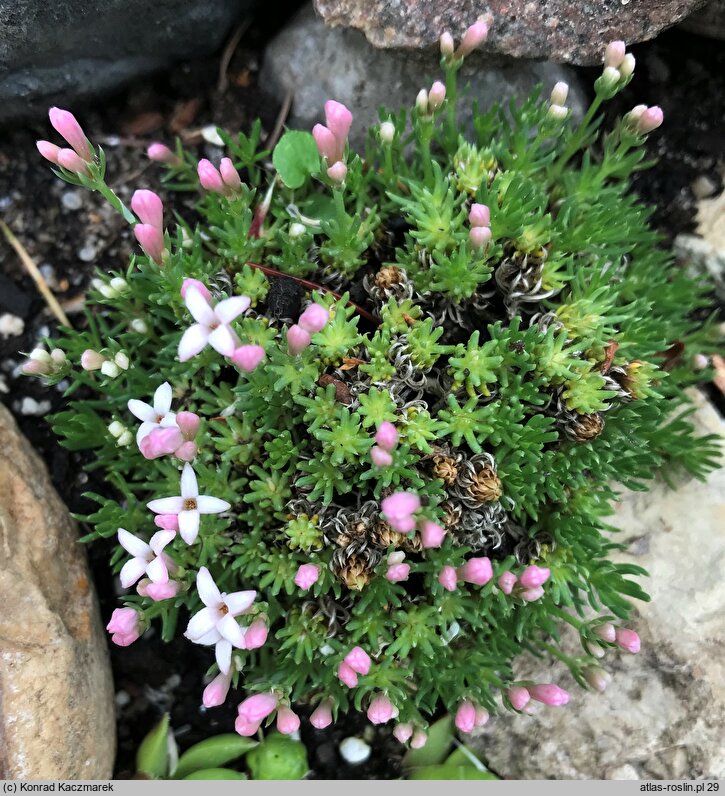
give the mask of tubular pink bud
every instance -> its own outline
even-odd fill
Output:
[[[86,349],[81,356],[81,366],[84,370],[89,371],[98,370],[106,360],[106,357],[94,350],[90,349]]]
[[[541,598],[545,594],[543,587],[533,587],[535,588],[527,589],[522,591],[519,596],[527,602],[533,602]]]
[[[134,192],[131,201],[131,207],[133,211],[139,218],[141,223],[150,225],[161,230],[163,229],[163,203],[159,196],[152,191],[143,189]]]
[[[616,630],[613,624],[608,622],[594,628],[594,633],[601,639],[610,643],[614,643],[616,639]]]
[[[214,165],[207,159],[202,159],[198,162],[197,171],[200,183],[204,189],[216,193],[225,194],[227,189],[220,173]]]
[[[388,581],[392,583],[402,582],[408,579],[410,571],[410,565],[402,563],[398,564],[394,564],[388,567],[385,576]]]
[[[344,183],[347,173],[347,167],[344,162],[338,161],[327,169],[327,174],[331,181],[338,184]]]
[[[640,116],[637,123],[637,129],[640,134],[644,135],[648,134],[663,124],[664,115],[662,109],[657,106],[653,106],[647,108]]]
[[[438,577],[439,582],[447,591],[452,592],[456,590],[457,584],[457,574],[455,568],[449,565],[444,565],[441,570]]]
[[[139,614],[134,608],[118,608],[113,611],[111,619],[106,627],[107,631],[112,634],[111,641],[119,646],[128,646],[140,637]]]
[[[479,46],[486,41],[488,34],[488,25],[483,19],[479,19],[467,29],[455,54],[457,58],[464,58]]]
[[[469,241],[471,246],[475,249],[484,249],[490,241],[493,236],[489,227],[481,227],[472,227],[469,231]]]
[[[508,689],[507,694],[509,700],[515,710],[521,711],[529,702],[531,698],[531,694],[527,688],[522,686],[515,686]]]
[[[295,584],[300,588],[307,591],[319,579],[320,573],[320,568],[316,565],[310,563],[301,565],[298,569],[294,579]]]
[[[196,456],[198,451],[198,447],[194,441],[186,441],[174,451],[174,456],[185,462],[191,462]]]
[[[205,687],[202,697],[202,702],[205,708],[210,708],[215,707],[223,704],[227,696],[230,687],[231,679],[231,674],[226,674],[220,673]]]
[[[183,435],[179,428],[173,427],[164,428],[159,427],[154,429],[141,439],[139,443],[139,449],[144,457],[149,460],[157,458],[174,453],[184,442]]]
[[[50,142],[43,140],[36,141],[36,146],[41,156],[55,165],[59,165],[58,160],[58,155],[60,151],[60,147]]]
[[[367,711],[367,716],[371,723],[376,725],[386,723],[391,719],[397,717],[399,712],[386,695],[380,694],[373,698]]]
[[[241,179],[230,158],[225,157],[220,160],[219,172],[224,183],[229,189],[236,192],[241,188],[242,184]]]
[[[490,560],[486,557],[470,558],[458,571],[458,576],[466,582],[481,586],[489,582],[493,576],[492,566]]]
[[[297,731],[300,726],[300,719],[289,707],[283,707],[278,710],[276,724],[277,730],[284,735],[288,735]]]
[[[604,60],[604,66],[618,68],[623,61],[626,53],[626,46],[624,41],[616,40],[609,43],[605,49]]]
[[[641,647],[641,641],[637,633],[631,629],[621,628],[617,628],[615,640],[617,645],[622,649],[632,654],[635,654],[639,652]]]
[[[413,493],[407,492],[397,492],[385,498],[380,505],[385,519],[394,530],[400,533],[407,533],[411,531],[415,528],[415,521],[412,515],[420,508],[420,498]]]
[[[51,369],[49,364],[38,360],[29,359],[22,363],[21,370],[24,375],[48,375]]]
[[[158,142],[153,142],[147,149],[147,156],[150,160],[176,166],[181,165],[182,161],[169,147],[162,143]]]
[[[393,457],[389,452],[375,445],[370,452],[371,458],[374,464],[379,467],[385,467],[390,466],[393,462]]]
[[[310,717],[310,723],[317,729],[323,729],[331,725],[333,721],[332,712],[331,710],[332,704],[331,700],[323,700],[313,712]]]
[[[244,636],[244,649],[251,650],[260,648],[265,644],[268,637],[268,626],[264,619],[258,618],[248,627]]]
[[[376,443],[382,448],[388,451],[392,451],[396,446],[399,436],[396,427],[388,421],[383,421],[380,425],[376,433],[375,438]]]
[[[65,140],[76,153],[81,160],[86,161],[92,161],[92,152],[86,136],[82,128],[72,113],[68,111],[53,106],[49,111],[49,117],[51,125]]]
[[[488,206],[480,203],[472,203],[468,218],[471,227],[490,227],[490,210]]]
[[[164,530],[172,530],[179,531],[179,526],[178,515],[172,514],[159,514],[154,517],[154,522],[156,526]]]
[[[265,358],[265,351],[263,347],[258,345],[249,344],[238,347],[231,356],[232,361],[243,371],[248,373],[253,371]]]
[[[470,733],[476,727],[476,709],[473,703],[469,700],[465,700],[458,707],[455,717],[455,725],[458,730],[465,733]]]
[[[329,312],[319,304],[313,303],[308,306],[298,319],[298,325],[310,334],[314,334],[322,330],[329,320]]]
[[[252,722],[240,716],[239,715],[235,721],[235,731],[242,736],[247,737],[254,736],[260,728],[261,720],[257,722]]]
[[[298,355],[309,346],[311,342],[311,335],[300,326],[295,324],[288,329],[287,334],[288,349],[290,354],[294,356]]]
[[[539,567],[535,565],[529,565],[519,577],[519,582],[521,586],[527,589],[530,588],[535,588],[544,584],[550,578],[550,569],[543,567]]]
[[[355,672],[362,675],[367,675],[370,670],[372,662],[366,651],[359,646],[356,646],[347,653],[343,660]]]
[[[510,571],[506,571],[498,578],[497,584],[501,591],[506,595],[510,595],[517,581],[517,577]]]
[[[607,672],[599,667],[590,667],[584,670],[584,676],[587,682],[592,688],[601,693],[604,692],[611,681],[611,675]]]
[[[338,667],[337,675],[341,682],[350,688],[356,687],[358,683],[358,677],[356,673],[348,663],[342,661]]]
[[[410,747],[413,749],[419,749],[425,746],[428,739],[428,735],[424,731],[419,729],[413,735],[410,742]]]
[[[330,100],[326,102],[324,107],[327,127],[332,133],[337,141],[340,148],[339,157],[342,158],[344,150],[344,145],[349,133],[353,118],[353,116],[349,109],[343,104],[333,100]]]
[[[439,45],[440,43],[440,52],[442,57],[447,60],[453,56],[455,48],[454,40],[450,32],[446,31],[441,35]]]
[[[440,547],[445,537],[446,533],[445,529],[437,523],[427,520],[422,523],[420,530],[420,537],[423,548],[428,549],[436,548]]]
[[[433,82],[433,84],[428,94],[428,105],[430,110],[434,111],[440,108],[445,100],[446,94],[446,89],[444,84],[439,81]]]
[[[146,224],[136,224],[133,228],[133,233],[141,247],[148,257],[158,264],[162,264],[164,248],[164,239],[162,231],[157,227]]]
[[[72,149],[62,148],[57,153],[57,164],[70,172],[78,174],[89,175],[87,163]]]
[[[552,706],[561,706],[567,704],[570,698],[569,693],[554,684],[538,684],[528,688],[531,698],[544,704]]]
[[[393,735],[400,743],[405,744],[413,736],[413,727],[412,723],[401,723],[396,725],[393,731]]]
[[[312,134],[317,146],[320,157],[325,158],[329,163],[333,163],[340,159],[341,155],[338,151],[338,147],[336,139],[332,131],[322,124],[316,124],[312,130]]]
[[[488,712],[486,709],[476,705],[476,713],[475,726],[478,727],[484,726],[488,722],[490,717]]]
[[[270,715],[277,708],[278,702],[277,698],[271,693],[259,693],[245,699],[238,707],[238,716],[249,722],[260,722]]]
[[[190,440],[195,438],[200,426],[200,418],[196,413],[185,411],[187,412],[180,412],[176,414],[176,422],[179,428],[186,439]]]
[[[137,587],[137,592],[143,596],[147,596],[155,602],[161,601],[175,597],[179,592],[181,588],[181,584],[176,581],[170,580],[165,583],[154,583],[149,580],[142,588],[140,583]]]
[[[180,292],[182,298],[186,298],[187,291],[192,287],[194,287],[205,298],[207,302],[211,302],[211,294],[205,285],[199,280],[191,278],[184,278]]]

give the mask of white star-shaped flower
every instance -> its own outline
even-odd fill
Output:
[[[124,588],[128,588],[138,581],[145,574],[154,583],[167,583],[169,579],[168,568],[169,563],[163,553],[164,547],[173,540],[176,534],[174,530],[159,531],[154,534],[148,543],[135,536],[123,528],[118,529],[118,539],[121,546],[133,557],[125,563],[120,573],[121,584]]]
[[[172,388],[168,382],[164,382],[154,393],[153,406],[137,399],[129,399],[128,408],[135,417],[142,421],[137,433],[136,441],[138,445],[143,438],[156,428],[164,428],[177,426],[175,413],[170,411],[172,399]]]
[[[230,325],[232,321],[249,308],[251,302],[248,296],[233,297],[220,301],[214,307],[197,288],[192,285],[186,291],[184,300],[189,311],[196,322],[185,331],[179,343],[178,352],[179,360],[183,362],[198,354],[207,344],[224,356],[230,357],[240,344],[240,340]]]

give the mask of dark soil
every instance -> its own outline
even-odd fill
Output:
[[[186,64],[135,84],[119,94],[91,106],[74,108],[93,140],[105,146],[111,183],[127,200],[137,187],[158,185],[159,173],[144,155],[146,145],[155,139],[171,142],[178,133],[202,154],[213,154],[197,132],[210,123],[231,130],[248,128],[255,117],[262,117],[266,131],[272,130],[279,108],[263,92],[256,77],[265,43],[297,3],[290,1],[274,5],[274,20],[256,19],[243,36],[228,68],[228,88],[217,91],[220,57]],[[636,177],[635,188],[648,203],[656,206],[654,221],[668,238],[694,228],[695,199],[691,184],[703,174],[721,191],[725,105],[722,77],[725,72],[725,50],[722,43],[675,31],[633,48],[638,63],[635,82],[614,102],[609,113],[620,114],[641,101],[664,107],[666,125],[650,138],[650,151],[660,159],[655,168]],[[0,209],[3,218],[43,269],[51,286],[75,323],[92,268],[123,270],[132,248],[127,226],[99,198],[58,181],[37,155],[33,141],[52,132],[43,120],[34,128],[8,130],[0,140]],[[230,695],[225,706],[207,711],[200,706],[203,677],[211,661],[208,651],[180,639],[165,645],[152,631],[129,648],[111,648],[118,707],[118,776],[131,775],[136,746],[164,711],[169,711],[181,749],[215,733],[232,731],[238,699]],[[24,333],[0,341],[0,397],[14,413],[20,426],[45,459],[56,487],[74,512],[84,513],[91,508],[80,495],[89,485],[78,458],[58,446],[42,417],[62,405],[60,393],[17,375],[18,351],[30,351],[44,335],[52,334],[55,324],[11,248],[0,240],[0,315],[7,312],[24,319]],[[391,738],[389,729],[372,728],[362,715],[354,714],[322,733],[303,723],[302,735],[316,779],[393,778],[400,775],[401,746]],[[110,548],[107,542],[92,545],[89,554],[106,622],[117,603],[107,563]],[[368,762],[353,768],[345,764],[338,752],[339,741],[351,735],[364,736],[373,749]],[[184,194],[175,195],[176,209],[187,213]],[[596,76],[596,70],[583,70],[585,81]],[[91,484],[99,492],[103,484]]]

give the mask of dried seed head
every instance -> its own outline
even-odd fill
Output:
[[[330,563],[330,571],[351,590],[360,591],[368,584],[375,568],[382,558],[381,553],[374,548],[363,545],[352,544],[346,548],[338,550],[334,553]]]
[[[455,483],[458,476],[458,464],[456,458],[443,454],[438,454],[433,456],[432,461],[432,475],[436,478],[440,478],[446,486],[450,486]]]
[[[394,285],[401,284],[405,281],[405,272],[397,266],[390,265],[382,268],[375,274],[374,281],[375,286],[383,289],[387,289]]]

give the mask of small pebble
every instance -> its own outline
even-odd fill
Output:
[[[97,253],[96,248],[90,245],[87,245],[78,251],[78,258],[84,262],[92,262],[95,258]]]
[[[717,191],[717,186],[712,179],[705,175],[700,175],[692,183],[691,188],[694,195],[697,199],[703,199],[711,196]]]
[[[22,399],[20,406],[20,414],[27,416],[42,416],[51,410],[51,402],[46,400],[39,402],[31,397],[27,396]]]
[[[7,394],[9,391],[4,375],[0,375],[0,393]]]
[[[3,313],[0,317],[0,336],[5,338],[22,335],[25,327],[24,319],[8,313]]]
[[[119,690],[115,695],[115,702],[117,707],[122,708],[126,706],[130,703],[131,699],[130,695],[124,690]]]
[[[82,206],[82,199],[80,193],[77,191],[66,191],[62,196],[62,203],[65,208],[69,210],[79,210]]]
[[[41,265],[39,269],[43,277],[47,283],[50,288],[54,290],[58,287],[56,275],[55,270],[53,266],[47,263]]]
[[[366,761],[370,756],[371,750],[370,746],[360,739],[355,737],[350,737],[343,740],[340,744],[339,749],[341,755],[346,762],[352,765],[356,765]]]

